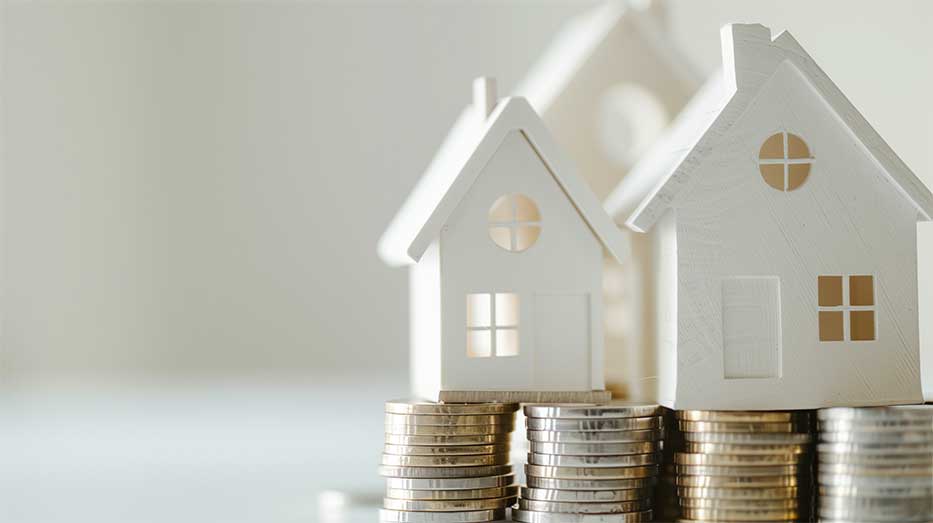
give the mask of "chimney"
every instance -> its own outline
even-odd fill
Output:
[[[474,80],[473,85],[473,104],[482,121],[485,121],[492,112],[497,103],[496,80],[491,77],[479,77]]]

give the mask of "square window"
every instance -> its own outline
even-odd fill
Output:
[[[491,301],[492,295],[488,294],[467,294],[467,327],[491,327]]]
[[[467,330],[467,356],[471,358],[484,357],[490,357],[492,354],[492,331],[488,329],[483,329],[479,330]]]
[[[870,341],[875,340],[875,322],[874,311],[850,311],[850,337],[852,341]]]
[[[841,276],[818,276],[818,302],[819,306],[841,306],[843,303],[843,280]]]
[[[820,341],[844,341],[843,311],[819,311],[819,335]]]
[[[519,299],[517,294],[509,293],[497,293],[495,296],[495,315],[496,319],[495,323],[497,327],[514,327],[518,325],[519,321]]]
[[[504,357],[511,356],[517,356],[519,352],[519,346],[518,331],[515,329],[497,329],[496,334],[496,356],[500,356]]]
[[[873,277],[870,275],[849,276],[849,287],[850,305],[855,306],[874,306],[873,283]]]

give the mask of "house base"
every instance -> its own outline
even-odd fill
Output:
[[[491,391],[485,390],[483,391],[440,391],[438,395],[438,401],[449,403],[583,403],[605,403],[611,401],[611,391]]]

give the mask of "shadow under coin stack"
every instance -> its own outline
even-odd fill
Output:
[[[744,412],[740,411],[677,411],[678,425],[683,437],[683,452],[675,452],[676,476],[682,521],[809,521],[812,516],[812,419],[812,413],[805,411]]]
[[[528,463],[525,468],[527,487],[522,487],[518,508],[512,511],[512,520],[528,523],[622,523],[652,521],[651,505],[658,474],[663,427],[659,405],[622,402],[614,402],[606,405],[592,406],[529,405],[524,407],[529,445]]]
[[[518,404],[448,404],[400,400],[387,402],[385,406],[385,444],[380,473],[386,480],[386,492],[380,518],[382,522],[468,523],[504,520],[506,509],[515,503],[518,488],[509,460],[509,443]]]
[[[821,521],[933,521],[933,405],[914,406],[822,409],[818,412],[820,439],[818,450],[819,514]]]

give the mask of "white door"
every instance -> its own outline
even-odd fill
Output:
[[[535,299],[535,313],[534,324],[535,328],[534,369],[534,387],[540,390],[590,390],[591,356],[589,294],[536,294]]]
[[[776,378],[781,377],[781,317],[780,280],[776,277],[738,277],[722,280],[723,351],[723,377],[727,379]]]

